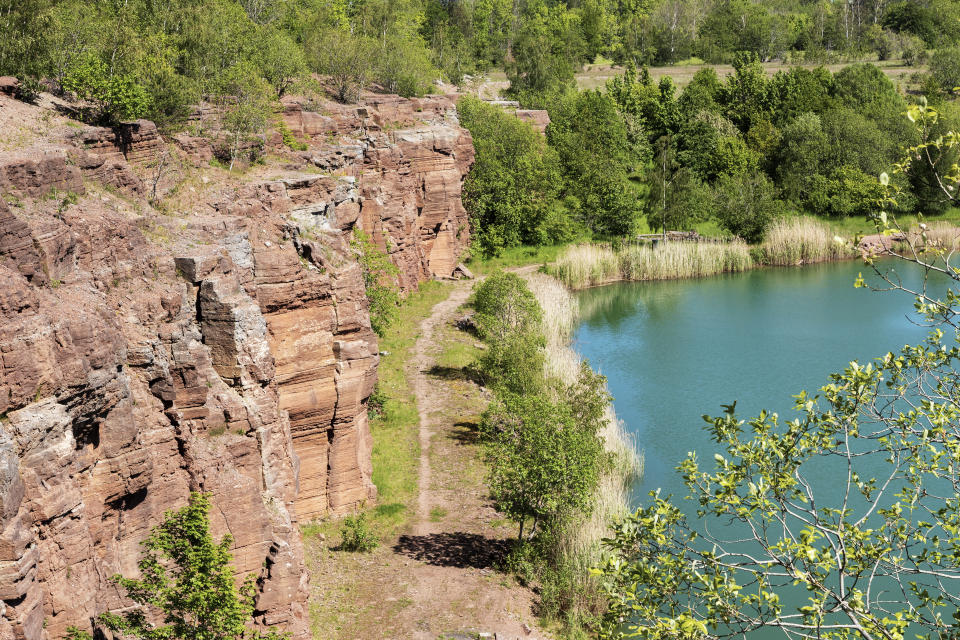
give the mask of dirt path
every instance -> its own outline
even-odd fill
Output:
[[[410,637],[425,640],[481,632],[491,633],[501,640],[550,637],[535,625],[534,594],[494,568],[509,548],[509,539],[514,530],[491,506],[483,480],[484,470],[476,440],[476,422],[488,399],[487,393],[466,377],[461,368],[439,366],[440,355],[454,343],[475,350],[476,338],[453,327],[459,307],[468,299],[473,281],[457,282],[447,299],[437,304],[422,324],[408,369],[419,412],[420,465],[417,511],[410,536],[401,536],[394,551],[414,560],[410,567],[412,581],[408,596],[414,601],[403,615],[420,616],[419,626],[429,619],[431,628],[417,628]]]
[[[431,487],[431,442],[434,431],[435,414],[438,408],[442,407],[444,399],[438,391],[435,381],[430,379],[429,371],[436,363],[436,356],[433,352],[436,341],[435,336],[439,324],[451,321],[455,312],[468,298],[471,290],[469,281],[460,281],[446,300],[437,304],[420,326],[420,335],[414,348],[414,356],[412,360],[414,381],[413,386],[419,412],[419,439],[421,452],[419,466],[419,487],[417,519],[414,529],[414,535],[423,535],[431,532],[432,528],[429,519],[430,510],[434,503]]]
[[[472,381],[464,368],[474,361],[481,347],[476,337],[455,327],[454,322],[474,283],[464,280],[451,286],[448,297],[435,305],[422,322],[405,364],[406,377],[417,404],[419,452],[417,497],[404,535],[386,540],[372,554],[341,552],[332,545],[339,538],[335,523],[328,531],[333,540],[312,536],[307,553],[313,592],[311,615],[314,639],[333,640],[375,639],[460,640],[477,638],[480,632],[493,633],[498,640],[541,640],[552,636],[537,627],[534,593],[497,569],[509,548],[515,527],[493,509],[484,481],[485,469],[477,437],[477,424],[492,395]]]

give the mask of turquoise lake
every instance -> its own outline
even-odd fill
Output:
[[[853,360],[864,363],[907,344],[921,343],[932,329],[921,325],[909,293],[853,288],[858,272],[876,286],[881,283],[860,260],[795,268],[772,268],[695,280],[616,284],[578,292],[582,322],[575,333],[573,347],[607,378],[617,415],[644,454],[645,472],[633,489],[634,507],[647,498],[647,492],[658,488],[695,519],[693,502],[679,500],[687,491],[674,467],[693,450],[708,470],[717,449],[705,429],[702,414],[721,415],[723,405],[736,401],[738,417],[748,419],[765,409],[793,418],[793,396],[804,389],[813,394]],[[840,506],[846,473],[831,461],[815,459],[803,467],[823,505]],[[920,271],[910,265],[887,260],[882,268],[896,270],[906,286],[917,287],[923,282]],[[789,588],[781,594],[788,609],[806,604],[806,592]],[[863,477],[886,475],[882,457],[858,469]],[[783,638],[781,631],[766,629],[749,634],[757,640]],[[722,537],[740,538],[735,528]]]
[[[905,345],[922,342],[931,329],[918,325],[911,295],[900,292],[880,292],[852,287],[859,271],[870,282],[880,284],[863,263],[857,260],[795,268],[769,268],[702,279],[616,284],[580,291],[581,323],[574,336],[574,349],[607,377],[616,412],[645,455],[645,474],[633,491],[636,500],[659,487],[666,494],[681,495],[685,488],[673,467],[692,450],[703,460],[711,459],[716,448],[704,429],[703,414],[721,415],[721,405],[736,401],[740,418],[751,418],[763,408],[792,417],[793,395],[804,389],[812,393],[827,382],[829,373],[842,370],[853,359],[862,363]],[[884,269],[896,269],[906,284],[917,285],[922,281],[917,268],[887,260]]]

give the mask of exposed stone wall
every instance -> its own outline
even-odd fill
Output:
[[[86,127],[24,153],[0,153],[0,191],[15,205],[0,204],[0,638],[62,638],[70,624],[89,629],[95,615],[130,604],[108,580],[113,573],[135,574],[140,542],[167,510],[183,506],[192,490],[211,493],[214,535],[232,534],[235,568],[258,578],[257,620],[307,638],[307,585],[298,522],[348,510],[377,496],[371,480],[371,440],[366,403],[376,381],[379,348],[370,324],[361,271],[348,242],[356,225],[370,231],[401,268],[401,283],[407,291],[433,275],[450,275],[469,237],[460,196],[461,182],[472,160],[472,144],[444,98],[414,102],[383,96],[360,108],[334,107],[323,117],[290,104],[285,115],[312,144],[280,178],[232,178],[211,196],[189,201],[189,209],[172,218],[153,210],[145,199],[151,164],[169,149],[150,122],[137,122],[120,131]],[[201,140],[185,138],[175,144],[186,165],[202,167],[209,149]],[[327,117],[336,136],[303,133]],[[340,176],[316,175],[316,167],[338,163]]]

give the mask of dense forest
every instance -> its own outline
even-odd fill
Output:
[[[941,105],[936,129],[949,130],[960,116],[950,99],[960,79],[960,4],[951,0],[821,2],[673,0],[360,0],[0,0],[0,73],[20,77],[24,98],[43,88],[82,100],[81,118],[106,123],[146,116],[167,130],[182,127],[196,104],[205,101],[221,108],[224,129],[253,136],[269,125],[276,100],[291,91],[323,90],[347,103],[369,88],[408,95],[423,94],[453,82],[468,88],[472,76],[503,68],[510,82],[507,93],[525,107],[548,109],[551,121],[546,139],[496,107],[464,98],[460,118],[473,133],[479,155],[465,192],[481,254],[494,254],[504,247],[561,242],[589,234],[608,237],[629,234],[641,227],[681,229],[706,220],[751,242],[759,240],[769,220],[794,212],[837,217],[865,215],[874,207],[880,191],[879,176],[918,135],[903,116],[907,103],[923,95]],[[902,211],[941,212],[951,203],[930,184],[932,173],[916,167],[900,179]],[[691,60],[732,63],[733,73],[723,79],[706,67],[681,92],[668,77],[654,83],[644,65]],[[577,91],[573,76],[585,63],[602,59],[627,69],[600,91]],[[916,95],[906,95],[871,62],[895,57],[915,66]],[[786,67],[770,78],[761,63],[777,58]],[[812,64],[841,61],[852,63],[836,72]],[[953,163],[950,154],[939,160],[941,168]]]

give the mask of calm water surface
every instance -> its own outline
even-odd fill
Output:
[[[645,496],[649,490],[662,487],[665,494],[681,495],[685,489],[674,467],[692,450],[703,460],[711,460],[716,449],[704,429],[702,414],[721,415],[721,405],[736,400],[739,417],[750,418],[765,408],[792,417],[793,395],[804,389],[813,392],[828,382],[828,373],[842,370],[853,359],[864,362],[907,344],[922,342],[930,329],[917,325],[911,296],[898,292],[877,292],[852,287],[859,271],[870,281],[868,270],[859,260],[798,268],[773,268],[696,280],[616,284],[579,292],[582,323],[575,335],[574,348],[607,377],[617,414],[645,454],[645,475],[635,489],[635,501]],[[919,274],[907,265],[889,262],[887,268],[897,268],[906,283],[919,284]]]

